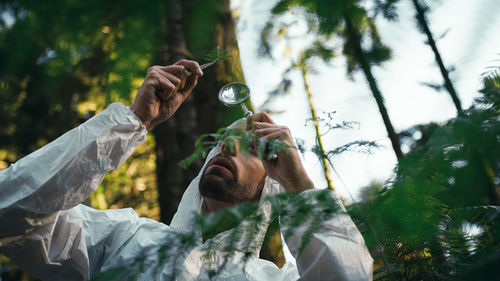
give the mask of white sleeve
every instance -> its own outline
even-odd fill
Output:
[[[326,278],[329,280],[372,280],[373,260],[365,244],[363,237],[351,219],[349,215],[345,213],[345,209],[340,201],[333,192],[328,193],[340,204],[341,210],[330,219],[320,230],[315,232],[305,248],[300,255],[298,255],[303,237],[309,227],[310,221],[304,223],[298,227],[294,227],[294,231],[292,236],[286,239],[286,243],[289,248],[291,253],[295,257],[300,276],[300,280],[323,280]],[[319,192],[319,190],[309,190],[304,193],[312,193]],[[282,225],[283,232],[286,232],[289,226]]]
[[[79,214],[70,209],[82,202],[98,187],[107,171],[117,169],[130,155],[136,146],[144,141],[147,131],[138,118],[129,108],[120,103],[114,103],[105,110],[78,127],[68,132],[57,139],[13,164],[7,169],[0,172],[0,250],[31,275],[47,280],[84,280],[89,277],[88,257]]]

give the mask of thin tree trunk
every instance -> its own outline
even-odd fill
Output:
[[[304,81],[304,85],[308,98],[309,105],[314,126],[316,135],[317,144],[321,154],[320,159],[322,163],[324,176],[327,182],[328,188],[335,191],[333,184],[327,159],[325,158],[327,157],[324,148],[320,131],[319,124],[316,113],[312,98],[312,95],[308,81],[308,75],[306,70],[304,66],[301,66],[301,69]]]
[[[438,49],[432,33],[427,22],[426,15],[426,10],[418,0],[412,0],[416,10],[415,16],[422,31],[427,37],[428,44],[431,48],[435,56],[435,60],[439,67],[445,83],[444,85],[447,90],[448,91],[459,114],[462,113],[462,109],[461,102],[457,94],[449,77],[449,73],[445,66],[441,56]]]
[[[371,71],[371,66],[365,56],[363,51],[361,47],[361,39],[359,34],[348,15],[345,15],[346,26],[349,38],[350,42],[351,41],[354,54],[358,60],[364,73],[376,102],[381,115],[394,151],[398,160],[399,160],[404,156],[401,150],[399,137],[396,133],[393,127],[388,114],[387,110],[385,106],[383,97],[381,93],[378,88],[376,81]]]
[[[169,0],[166,9],[167,19],[165,23],[164,46],[158,60],[158,64],[166,65],[171,64],[182,58],[195,59],[201,58],[218,45],[233,57],[204,70],[204,76],[199,79],[197,87],[186,100],[176,113],[167,121],[154,129],[156,157],[156,169],[161,221],[169,224],[176,211],[182,195],[192,179],[196,177],[202,166],[202,160],[195,161],[188,169],[184,170],[177,163],[193,152],[196,139],[202,134],[216,131],[220,127],[226,126],[234,119],[242,116],[241,111],[228,110],[218,101],[217,94],[220,87],[228,82],[239,81],[244,81],[234,29],[234,25],[229,8],[229,1]],[[215,13],[201,21],[197,17],[195,9],[202,9],[207,13]],[[211,9],[203,8],[204,5],[211,5]],[[198,36],[203,28],[203,36]]]
[[[196,131],[196,111],[193,104],[191,95],[176,113],[166,122],[158,126],[154,129],[156,157],[156,166],[157,182],[159,193],[160,217],[162,222],[169,223],[176,211],[182,195],[190,180],[196,175],[196,171],[200,163],[196,163],[186,170],[180,169],[177,164],[194,145],[197,136]],[[174,63],[180,59],[186,58],[187,51],[187,45],[182,24],[183,16],[183,8],[180,0],[171,0],[166,10],[167,14],[165,46],[157,62],[162,65],[168,65]]]

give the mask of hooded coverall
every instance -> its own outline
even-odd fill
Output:
[[[200,174],[194,179],[184,194],[177,213],[170,226],[147,218],[139,218],[133,209],[97,210],[81,204],[100,184],[106,172],[117,169],[145,139],[147,131],[138,118],[129,108],[120,103],[114,103],[105,110],[47,145],[23,158],[0,173],[0,251],[31,275],[44,280],[87,280],[98,273],[111,273],[105,280],[111,280],[127,270],[131,270],[135,280],[169,280],[173,277],[177,280],[205,280],[209,278],[203,266],[203,250],[207,243],[200,242],[190,249],[177,249],[178,234],[192,231],[196,224],[192,219],[192,212],[200,212],[201,200],[197,191]],[[225,264],[224,270],[217,275],[216,280],[355,280],[371,280],[373,261],[366,247],[362,236],[348,215],[341,212],[328,221],[327,225],[316,232],[301,255],[297,257],[300,239],[307,227],[307,222],[296,229],[294,235],[285,241],[290,251],[296,258],[296,264],[288,261],[281,269],[270,261],[259,259],[258,252],[243,263],[244,253],[237,250],[222,261],[220,253],[215,253],[213,260],[217,266]],[[275,194],[281,188],[268,178],[262,196]],[[171,253],[180,252],[176,260],[162,258],[162,252]],[[207,161],[215,154],[211,153]]]

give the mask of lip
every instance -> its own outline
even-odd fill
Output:
[[[228,159],[224,157],[219,156],[215,156],[210,162],[207,167],[207,169],[210,168],[218,168],[225,171],[231,173],[229,174],[234,175],[235,168],[234,167],[233,163]]]

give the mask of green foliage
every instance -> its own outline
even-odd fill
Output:
[[[368,154],[372,154],[373,150],[373,149],[377,149],[381,147],[380,146],[377,142],[373,141],[362,140],[358,140],[343,145],[327,152],[327,156],[330,157],[338,155],[343,153],[347,151],[354,152],[352,151],[356,152]]]
[[[429,6],[423,1],[419,0],[412,0],[414,7],[416,11],[415,18],[417,23],[417,27],[418,29],[421,33],[425,33],[425,31],[428,25],[428,21],[427,14],[430,10]]]
[[[382,43],[376,27],[372,18],[368,16],[368,12],[363,7],[361,1],[352,0],[332,1],[296,0],[282,0],[275,5],[272,10],[273,15],[277,16],[282,15],[292,10],[297,9],[303,14],[309,26],[311,32],[317,35],[317,39],[311,48],[306,52],[313,52],[315,56],[322,58],[325,61],[333,57],[333,51],[326,52],[329,48],[323,47],[324,43],[328,41],[334,36],[338,36],[344,40],[343,54],[348,58],[348,74],[360,67],[360,61],[359,54],[356,53],[356,48],[359,43],[354,41],[350,33],[349,28],[353,28],[360,36],[361,45],[364,51],[364,55],[370,64],[378,65],[391,58],[391,52],[389,48]],[[276,17],[272,17],[268,22],[262,32],[261,37],[261,50],[265,53],[270,53],[270,35],[277,21]]]
[[[498,67],[492,67],[483,77],[483,95],[462,115],[443,124],[423,124],[409,129],[399,136],[406,138],[410,152],[398,165],[395,176],[383,187],[374,184],[364,192],[361,202],[349,206],[349,212],[362,232],[375,260],[375,280],[488,280],[497,273],[500,256],[499,194],[500,155],[499,134],[500,77]],[[0,21],[0,126],[5,129],[0,131],[0,170],[76,125],[85,121],[112,101],[128,101],[139,86],[145,71],[159,52],[159,30],[150,27],[164,25],[164,1],[129,1],[117,3],[110,1],[12,1],[1,1],[0,8],[14,17],[12,26]],[[288,194],[267,198],[273,209],[269,218],[263,216],[257,204],[246,204],[196,218],[200,233],[180,233],[169,241],[158,251],[158,264],[146,264],[144,257],[140,257],[132,264],[96,275],[93,280],[132,280],[147,268],[168,263],[176,264],[204,239],[205,266],[213,279],[225,268],[212,263],[216,249],[223,249],[226,258],[234,251],[243,251],[247,258],[256,253],[254,238],[267,229],[262,226],[279,218],[285,238],[291,237],[303,224],[309,225],[302,237],[301,252],[305,248],[313,233],[338,211],[337,203],[328,195],[330,191],[322,191],[311,197],[301,194],[290,199]],[[334,35],[344,41],[343,54],[348,58],[348,73],[359,69],[364,56],[369,65],[377,65],[390,58],[390,49],[382,43],[372,19],[360,1],[281,0],[272,10],[274,15],[262,33],[261,52],[269,54],[272,46],[271,37],[275,32],[282,35],[290,23],[278,22],[279,16],[293,9],[302,12],[311,32],[318,35],[312,46],[303,52],[302,64],[317,58],[326,61],[334,56],[334,50],[327,45]],[[154,173],[153,142],[150,138],[119,170],[106,176],[103,185],[86,203],[99,209],[135,205],[141,215],[158,218]],[[185,168],[197,158],[204,157],[219,142],[233,152],[237,147],[247,155],[252,149],[262,158],[288,147],[278,142],[268,143],[252,134],[240,131],[222,129],[213,134],[204,135],[198,139],[194,153],[179,164]],[[213,45],[212,39],[220,1],[198,1],[199,9],[193,9],[186,22],[190,42],[196,57]],[[377,148],[377,144],[369,141],[357,141],[320,154],[321,158],[332,157],[345,151]],[[390,19],[396,19],[395,5],[399,0],[375,0],[375,10]],[[331,120],[316,118],[331,130],[353,128],[355,122],[332,124]],[[231,56],[217,48],[206,59],[225,59]],[[221,230],[232,229],[228,236],[220,236]],[[26,275],[13,270],[8,277]],[[298,149],[303,152],[308,149],[298,141]],[[2,266],[11,264],[1,257]],[[414,139],[415,132],[420,132],[422,137]],[[176,268],[171,275],[173,280],[178,273]],[[316,146],[310,150],[320,153]]]
[[[325,46],[321,41],[318,40],[313,43],[311,48],[307,49],[305,52],[305,59],[307,60],[310,58],[314,57],[318,57],[322,59],[323,61],[327,61],[332,58],[334,57],[334,55],[333,50],[330,49]]]
[[[240,152],[248,156],[250,152],[256,153],[261,159],[265,156],[269,160],[280,151],[284,151],[288,152],[289,147],[279,140],[268,140],[257,136],[256,134],[241,130],[235,129],[221,128],[215,133],[205,134],[199,137],[195,144],[195,151],[189,156],[180,162],[178,163],[182,168],[186,168],[197,159],[206,157],[209,151],[217,145],[221,145],[227,148],[230,153],[234,153],[237,146]]]
[[[479,104],[484,107],[489,108],[495,107],[496,105],[500,104],[500,67],[488,67],[488,71],[484,72],[481,76],[483,81],[484,87],[481,91],[484,95],[475,101]]]
[[[333,57],[334,51],[326,53],[327,45],[333,38],[343,40],[342,52],[347,60],[347,74],[352,78],[352,73],[358,70],[362,71],[368,83],[381,115],[394,151],[398,159],[403,156],[398,138],[386,109],[383,96],[372,72],[372,66],[379,65],[391,58],[391,49],[382,42],[373,18],[362,1],[356,0],[323,1],[305,0],[282,0],[277,3],[272,10],[274,16],[269,20],[275,22],[276,16],[285,14],[293,9],[297,9],[310,28],[308,34],[312,34],[316,37],[314,45],[308,48],[294,65],[300,68],[306,81],[306,75],[311,69],[313,65],[310,61],[310,57],[319,57],[326,61]],[[269,39],[275,23],[266,25],[261,36],[261,50],[269,54]],[[325,166],[325,176],[329,182],[328,170]]]
[[[400,1],[398,0],[376,0],[374,1],[374,5],[375,13],[377,14],[382,13],[382,14],[386,19],[391,20],[397,20],[398,18],[398,13],[397,15],[395,4]]]
[[[260,34],[260,41],[257,52],[259,56],[264,57],[271,57],[272,45],[270,41],[270,38],[272,38],[272,33],[274,26],[274,20],[272,19],[267,22],[266,23],[263,29]]]
[[[300,7],[306,12],[308,16],[314,19],[307,22],[317,24],[316,30],[322,34],[330,34],[338,30],[339,26],[343,20],[342,13],[346,10],[345,1],[325,1],[303,0],[281,0],[272,8],[272,13],[276,15],[281,15],[294,8]],[[352,2],[358,2],[357,0]]]
[[[304,68],[308,70],[312,70],[313,66],[311,62],[314,58],[318,58],[325,62],[327,62],[334,57],[334,51],[326,46],[325,43],[320,40],[317,40],[312,43],[312,45],[303,52],[302,56],[299,61],[299,66]]]
[[[313,234],[324,227],[325,223],[335,215],[339,213],[342,213],[339,200],[337,201],[336,196],[332,196],[332,191],[328,189],[324,189],[323,191],[319,192],[312,197],[306,194],[300,194],[294,197],[290,200],[285,201],[284,206],[281,210],[273,210],[273,214],[280,214],[280,222],[283,226],[283,235],[285,239],[295,235],[299,228],[304,225],[308,225],[301,238],[301,243],[299,247],[298,258],[303,252],[312,238]]]
[[[0,10],[13,18],[13,24],[0,29],[0,60],[2,64],[0,71],[0,96],[1,102],[0,126],[9,129],[0,131],[1,148],[8,150],[12,156],[3,160],[10,163],[45,144],[80,123],[84,121],[113,101],[123,101],[130,102],[130,95],[139,87],[137,79],[142,78],[151,62],[157,40],[155,32],[151,27],[157,25],[154,20],[161,17],[153,2],[128,1],[119,5],[109,1],[91,1],[81,2],[57,0],[50,0],[43,3],[28,1],[1,1]]]
[[[430,9],[424,0],[411,0],[415,11],[415,18],[417,25],[417,29],[426,36],[426,43],[431,49],[434,54],[436,64],[439,68],[444,81],[443,85],[428,83],[422,83],[438,91],[445,89],[447,90],[459,114],[463,114],[463,111],[460,99],[449,76],[450,70],[445,65],[437,46],[436,41],[429,25],[429,20],[427,16]],[[400,0],[375,0],[375,6],[377,11],[382,11],[383,15],[390,20],[394,20],[396,18],[395,13],[395,6]]]
[[[326,128],[328,130],[322,134],[325,135],[331,131],[331,130],[340,129],[344,130],[347,129],[352,129],[359,128],[359,122],[353,121],[345,121],[345,120],[340,123],[334,123],[334,115],[336,114],[336,110],[331,112],[323,112],[323,116],[318,116],[315,118],[308,118],[304,121],[306,126],[317,121],[321,124],[321,126]]]
[[[498,257],[499,217],[498,205],[500,201],[498,184],[500,171],[500,139],[499,104],[497,98],[485,94],[463,115],[452,119],[441,125],[434,124],[429,137],[413,147],[413,151],[400,160],[395,178],[383,189],[376,192],[361,202],[350,206],[349,210],[352,216],[357,222],[376,261],[375,280],[417,280],[428,278],[435,280],[446,280],[453,278],[468,280],[483,280],[480,274],[476,276],[472,273],[491,269],[491,265],[500,261]],[[484,82],[489,83],[487,79],[496,77],[486,76]],[[490,84],[493,90],[500,89]]]
[[[232,57],[231,55],[226,55],[229,53],[218,46],[217,47],[211,50],[204,58],[206,61],[222,61]]]
[[[380,145],[376,141],[360,140],[356,140],[337,147],[323,153],[317,144],[311,147],[306,146],[303,140],[297,140],[298,149],[302,154],[307,151],[311,151],[320,159],[327,159],[331,164],[331,158],[339,155],[345,152],[354,152],[368,154],[372,154],[374,149],[379,149]],[[319,126],[326,129],[321,136],[323,136],[335,130],[349,130],[359,128],[359,122],[351,121],[343,121],[339,123],[335,123],[334,120],[335,111],[331,112],[326,112],[315,118],[307,118],[305,124],[306,126],[317,121]]]
[[[144,257],[139,257],[129,265],[114,269],[94,275],[91,280],[133,280],[141,273],[151,269],[158,274],[166,266],[174,269],[166,275],[171,280],[176,280],[179,276],[178,266],[182,265],[183,259],[195,248],[202,251],[203,268],[212,280],[217,280],[217,276],[224,271],[230,257],[236,253],[243,254],[245,265],[250,257],[258,257],[260,247],[268,226],[279,218],[280,226],[283,230],[285,240],[295,235],[298,230],[303,233],[299,247],[299,254],[306,248],[314,232],[322,228],[336,215],[342,212],[339,204],[331,190],[326,189],[316,192],[296,194],[292,193],[280,194],[265,198],[262,203],[246,203],[212,213],[196,215],[196,226],[200,231],[172,234],[165,243],[157,252],[158,261],[152,264],[148,263]]]
[[[497,206],[500,202],[498,194],[500,148],[498,136],[500,132],[498,97],[487,93],[496,93],[500,88],[494,84],[498,77],[496,69],[484,76],[485,89],[483,96],[464,114],[450,120],[444,124],[420,125],[407,132],[408,137],[418,131],[422,132],[422,137],[411,147],[412,151],[400,161],[394,178],[384,187],[374,185],[364,193],[362,202],[351,205],[348,210],[362,232],[375,260],[375,280],[447,280],[451,279],[480,280],[486,276],[484,272],[494,272],[495,265],[500,261],[498,238],[500,234],[499,220],[500,212]],[[313,226],[302,235],[303,243],[307,243],[317,228],[313,227],[329,213],[317,213],[313,216],[294,216],[281,210],[282,231],[285,237],[292,235],[298,226],[308,221]],[[333,203],[323,198],[312,203],[294,205],[295,214],[310,214],[315,208]],[[343,146],[328,153],[329,157],[350,149],[359,143],[367,145],[369,149],[377,144],[362,141]],[[226,227],[233,228],[241,217],[230,214],[220,218],[232,223]],[[356,123],[344,122],[339,124],[328,124],[332,129],[351,128]],[[306,150],[302,143],[298,142],[298,150]],[[225,224],[217,222],[212,227]],[[324,122],[327,118],[315,118]],[[332,121],[332,112],[327,117]],[[244,205],[244,210],[253,210]],[[216,234],[221,229],[213,228]],[[214,277],[218,271],[214,269]]]
[[[158,20],[163,18],[163,1],[130,1],[122,2],[93,0],[83,1],[50,0],[46,1],[27,1],[8,0],[0,2],[1,19],[0,24],[0,118],[0,169],[4,169],[19,159],[53,140],[67,131],[84,122],[105,108],[111,102],[119,101],[129,104],[137,91],[147,70],[157,53],[159,40],[157,27],[163,26]],[[154,173],[154,143],[150,137],[118,171],[108,174],[99,189],[85,202],[96,208],[116,208],[135,206],[139,214],[157,219],[159,214]],[[13,272],[3,273],[0,279],[12,275],[14,280],[28,280],[27,274],[17,271],[2,259],[2,268]],[[4,22],[5,16],[12,18],[11,25]]]

